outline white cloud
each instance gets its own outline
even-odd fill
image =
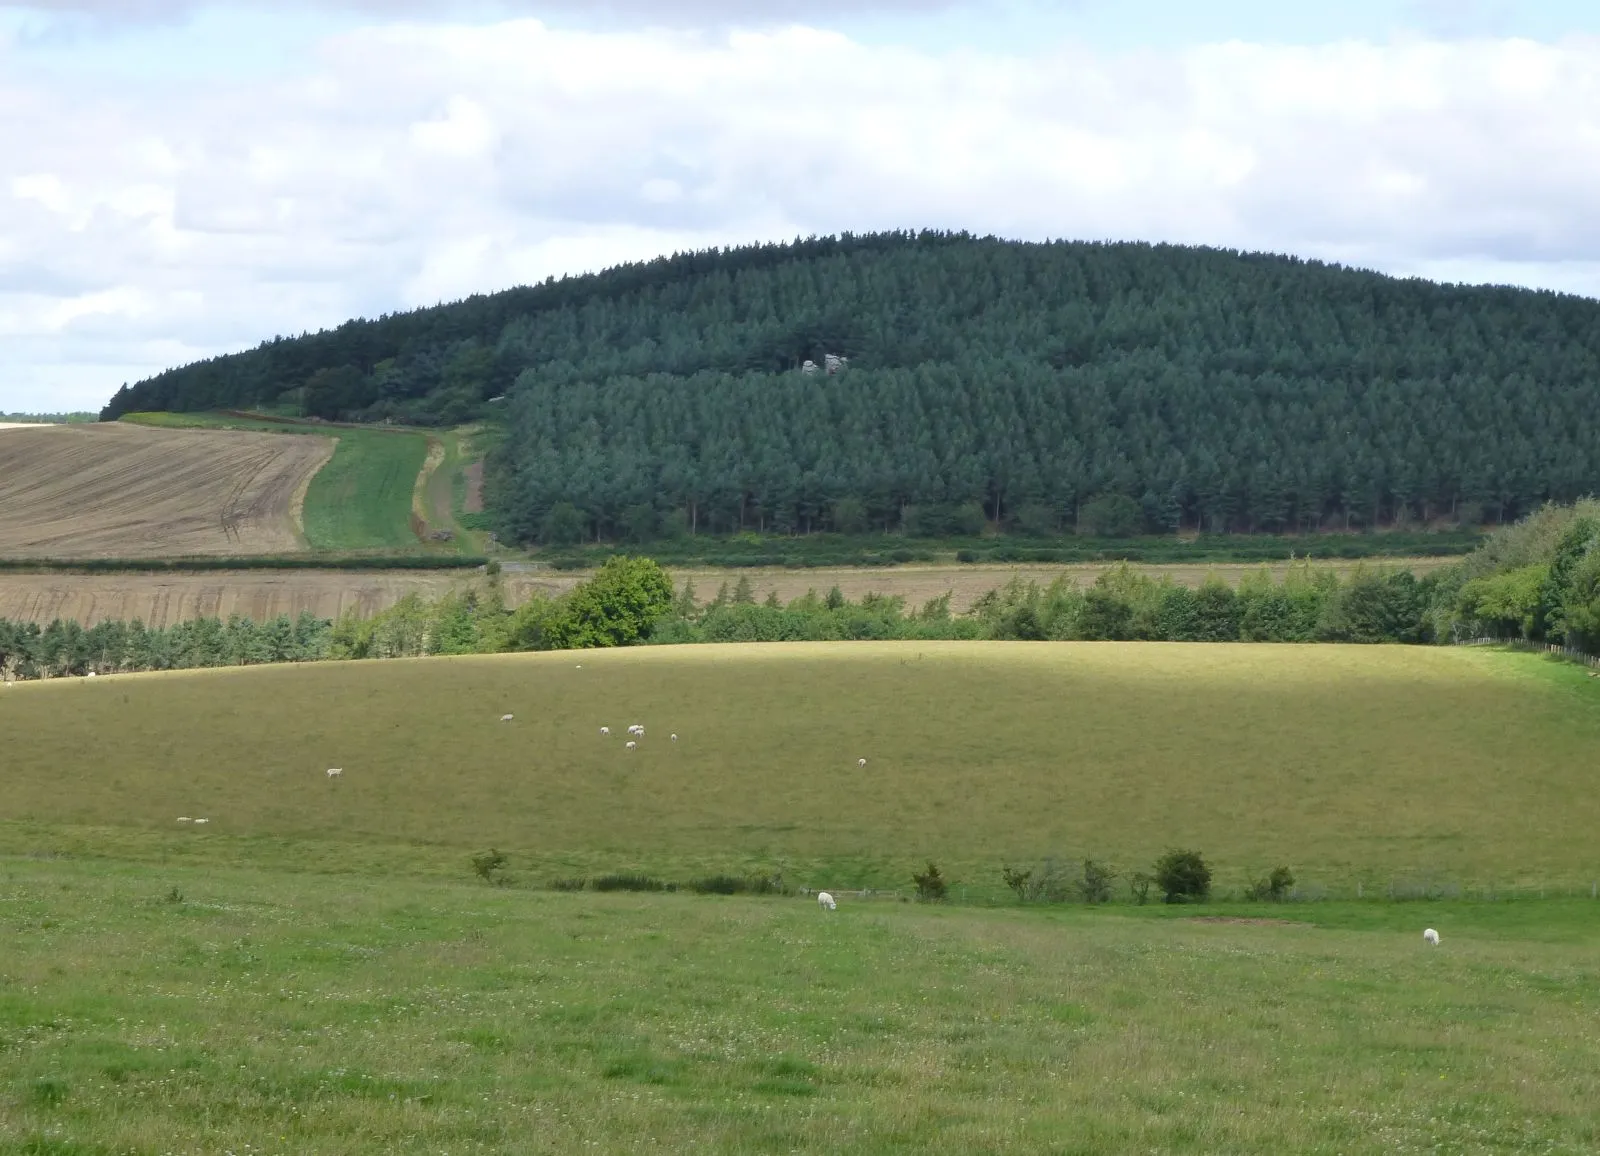
[[[564,32],[524,19],[490,26],[377,25],[324,42],[298,75],[273,81],[197,79],[108,89],[11,69],[0,52],[0,366],[0,409],[99,404],[125,379],[189,358],[343,320],[683,248],[845,229],[939,226],[1025,237],[1145,238],[1291,251],[1407,273],[1541,284],[1600,295],[1600,228],[1590,222],[1600,186],[1600,42],[1472,41],[1298,48],[1235,44],[1109,57],[1067,45],[1016,59],[868,46],[810,28],[729,34]]]

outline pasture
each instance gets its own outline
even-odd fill
[[[566,1153],[578,1151],[1361,1154],[1405,1152],[1588,1153],[1600,1145],[1600,1016],[1596,1000],[1596,923],[1588,900],[1486,904],[1305,904],[1287,924],[1195,922],[1186,909],[1056,910],[844,903],[831,915],[800,899],[558,894],[445,882],[262,871],[238,867],[0,858],[0,1150],[29,1153]],[[1424,948],[1418,930],[1426,918],[1446,929],[1442,947]]]
[[[7,430],[0,442],[0,558],[76,558],[247,555],[291,552],[303,548],[299,507],[306,481],[326,463],[332,450],[326,438],[279,437],[250,432],[166,430],[119,424],[84,423]]]
[[[1595,872],[1593,758],[1600,745],[1600,680],[1530,655],[1461,649],[1128,644],[850,644],[647,649],[255,668],[15,685],[0,691],[6,786],[0,807],[0,1150],[39,1153],[508,1153],[581,1151],[1194,1153],[1591,1152],[1600,1144],[1600,903],[1586,896]],[[1018,906],[998,883],[999,865],[1095,854],[1129,870],[1172,844],[1203,849],[1224,893],[1280,861],[1331,895],[1368,883],[1365,901],[1152,906]],[[781,872],[789,886],[900,888],[931,857],[955,883],[950,906],[844,896],[832,914],[805,898],[551,892],[550,879],[635,869],[683,882],[712,872]],[[1387,879],[1424,877],[1495,886],[1498,897],[1403,903],[1370,898]],[[510,855],[511,885],[487,887],[468,871],[468,855],[494,845]],[[622,747],[631,722],[647,727],[635,750]]]
[[[1172,845],[1204,851],[1226,889],[1287,863],[1304,884],[1342,895],[1419,884],[1588,888],[1600,871],[1593,834],[1600,824],[1593,760],[1600,749],[1600,681],[1538,657],[1470,649],[1206,644],[847,643],[672,647],[238,669],[20,684],[0,693],[0,732],[7,736],[0,851],[32,851],[43,828],[55,848],[167,860],[250,855],[269,865],[460,875],[469,852],[497,846],[523,881],[633,869],[680,881],[719,871],[781,871],[791,886],[906,888],[911,870],[934,858],[967,899],[1001,898],[1000,865],[1092,856],[1135,870]],[[204,839],[174,827],[178,815],[210,817]],[[649,729],[637,750],[625,750],[623,728],[638,721]]]

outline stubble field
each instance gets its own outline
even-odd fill
[[[240,615],[259,621],[282,614],[335,618],[352,608],[365,617],[390,607],[411,592],[433,599],[474,579],[474,573],[430,571],[245,571],[178,573],[99,573],[95,574],[0,572],[0,618],[45,624],[59,617],[90,625],[102,620],[138,618],[154,627],[198,617]],[[813,589],[823,594],[835,585],[852,600],[868,593],[900,595],[911,608],[950,592],[954,612],[964,612],[981,596],[1015,578],[1048,583],[1062,576],[1080,585],[1091,584],[1107,564],[1067,566],[956,565],[861,568],[727,570],[681,569],[670,572],[677,587],[692,581],[700,601],[709,600],[725,582],[731,589],[747,577],[758,601],[774,593],[787,602]],[[509,562],[501,582],[509,605],[518,606],[533,594],[556,596],[589,577],[587,573],[524,569]],[[1212,566],[1134,566],[1138,571],[1196,587],[1212,574],[1232,584],[1260,566],[1224,565]],[[1425,573],[1447,559],[1395,559],[1380,564]],[[1356,563],[1314,563],[1346,574]],[[1281,576],[1284,565],[1266,567]]]
[[[330,439],[225,431],[187,431],[144,428],[118,423],[7,429],[0,439],[0,557],[81,559],[107,557],[212,556],[288,553],[305,547],[299,518],[307,484],[334,452]]]

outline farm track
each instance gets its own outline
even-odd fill
[[[296,496],[333,453],[332,439],[225,431],[167,430],[119,424],[93,424],[8,430],[0,447],[0,556],[86,559],[111,557],[291,553],[305,548],[292,516]]]
[[[256,571],[150,574],[135,573],[89,574],[0,572],[0,618],[45,624],[56,618],[74,619],[88,626],[102,620],[139,618],[154,627],[199,617],[239,615],[257,620],[309,612],[321,618],[336,618],[351,610],[365,617],[391,606],[411,592],[434,598],[479,576],[437,571]],[[743,575],[749,577],[757,600],[774,591],[786,601],[814,589],[821,593],[836,585],[852,599],[870,591],[903,596],[912,607],[951,591],[954,611],[968,610],[978,597],[1015,577],[1046,583],[1065,573],[1081,586],[1091,583],[1106,566],[951,566],[881,569],[745,570],[673,570],[675,585],[691,580],[701,601],[711,598],[724,581],[732,588]],[[502,578],[509,605],[519,605],[535,594],[556,595],[588,577],[582,572],[508,571]],[[1256,566],[1139,566],[1138,570],[1196,586],[1211,572],[1233,584]],[[1385,564],[1425,573],[1448,559],[1397,559]],[[1331,564],[1337,572],[1348,572],[1355,563]]]

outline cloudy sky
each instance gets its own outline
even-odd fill
[[[1352,0],[1318,6],[1272,0],[722,0],[37,0],[21,8],[0,3],[0,411],[99,408],[123,381],[270,337],[689,247],[893,227],[960,228],[1021,238],[1136,238],[1283,251],[1453,281],[1517,283],[1600,296],[1600,7],[1588,0]]]

